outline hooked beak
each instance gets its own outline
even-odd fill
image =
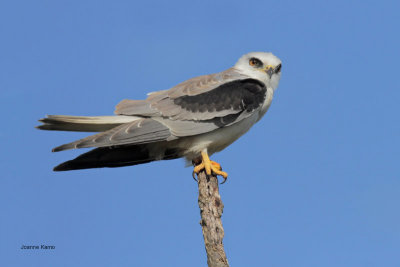
[[[269,65],[265,67],[265,71],[268,75],[270,78],[271,78],[274,73],[274,67],[270,65]]]
[[[263,70],[267,73],[271,80],[272,75],[275,73],[276,73],[280,72],[281,68],[281,64],[277,65],[279,66],[274,67],[271,65],[267,65]]]

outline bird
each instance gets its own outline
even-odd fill
[[[280,80],[282,64],[280,59],[270,52],[252,52],[241,56],[234,66],[222,72],[195,77],[185,81],[169,89],[149,93],[145,100],[135,100],[125,99],[118,103],[112,116],[85,116],[49,115],[39,120],[42,124],[36,127],[42,130],[69,131],[98,133],[54,148],[53,152],[82,148],[93,148],[93,149],[55,167],[53,171],[64,171],[108,167],[118,167],[135,165],[160,160],[169,160],[179,158],[183,158],[194,164],[193,176],[204,170],[208,176],[212,174],[222,176],[225,182],[229,174],[223,171],[220,164],[210,159],[211,155],[224,149],[244,134],[257,122],[262,118],[269,108]]]

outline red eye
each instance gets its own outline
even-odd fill
[[[262,67],[263,63],[261,62],[262,61],[256,58],[251,58],[249,61],[249,65],[254,67],[258,68]]]

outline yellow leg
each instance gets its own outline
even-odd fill
[[[220,171],[222,170],[221,166],[217,162],[211,161],[207,153],[207,152],[202,151],[204,152],[201,152],[202,160],[202,162],[194,168],[193,173],[199,174],[200,171],[204,169],[205,170],[207,175],[211,175],[213,173],[212,172],[217,175],[221,175],[226,181],[228,175],[226,172]]]

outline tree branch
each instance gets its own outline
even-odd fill
[[[224,230],[222,225],[221,218],[223,211],[223,205],[218,188],[218,181],[217,177],[213,175],[207,176],[205,171],[201,171],[198,176],[199,197],[198,201],[201,217],[200,226],[201,224],[207,255],[207,262],[209,267],[229,267],[223,245]]]

